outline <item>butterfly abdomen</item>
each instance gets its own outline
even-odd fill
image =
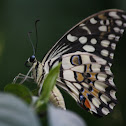
[[[52,103],[56,106],[65,110],[66,110],[65,103],[62,95],[59,89],[55,86],[54,87],[51,92],[50,97],[49,99],[51,103]]]

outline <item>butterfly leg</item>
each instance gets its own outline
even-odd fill
[[[66,110],[64,99],[59,89],[55,86],[54,86],[53,90],[51,92],[50,99],[49,99],[51,103],[52,103],[56,106],[65,110]]]
[[[25,80],[23,79],[27,76],[21,73],[20,73],[13,79],[13,83],[16,83],[18,79],[20,79]],[[32,76],[28,76],[27,79],[31,79],[30,80],[34,78]]]
[[[30,69],[21,81],[20,84],[24,83],[29,77],[31,78],[32,76],[29,76],[29,75],[31,72],[33,68],[33,65]],[[32,80],[33,79],[35,78],[32,78]]]

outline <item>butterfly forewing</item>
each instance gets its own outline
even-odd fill
[[[123,33],[126,26],[126,13],[120,10],[112,9],[113,10],[108,10],[100,12],[89,17],[82,21],[65,34],[53,47],[48,53],[45,57],[43,61],[45,73],[48,73],[50,69],[56,65],[62,60],[62,65],[60,69],[60,73],[57,80],[57,84],[66,90],[80,105],[80,106],[93,113],[97,115],[102,116],[106,115],[111,112],[117,101],[115,94],[116,93],[116,89],[115,85],[113,81],[113,75],[110,69],[112,62],[116,45],[120,38]]]
[[[86,52],[92,53],[103,58],[107,60],[107,62],[112,63],[112,60],[114,55],[114,51],[117,43],[119,39],[123,33],[124,29],[126,26],[126,16],[125,18],[126,13],[121,10],[111,9],[113,10],[108,10],[100,12],[89,17],[85,19],[75,26],[62,37],[53,47],[46,56],[44,61],[51,59],[56,56],[60,56],[64,54],[66,54],[77,51]]]

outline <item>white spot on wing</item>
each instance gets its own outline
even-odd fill
[[[110,98],[103,94],[100,96],[100,98],[106,105],[109,100],[110,102]]]
[[[89,33],[87,34],[91,34],[91,32],[88,27],[84,26],[81,28],[85,30]]]
[[[112,73],[109,66],[106,66],[105,68],[105,72],[110,75],[112,74]]]
[[[107,63],[107,61],[103,59],[96,56],[93,56],[93,57],[99,64],[103,64],[103,65]]]
[[[100,26],[99,29],[101,31],[105,31],[103,32],[107,31],[107,27],[105,26]]]
[[[106,57],[107,57],[109,53],[108,50],[103,49],[101,52],[101,55],[105,56]]]
[[[94,86],[100,91],[105,91],[105,88],[108,87],[107,85],[102,82],[98,81],[95,81]]]
[[[81,44],[85,44],[87,41],[87,37],[83,36],[79,38],[79,40]]]
[[[115,19],[120,19],[120,16],[117,15],[117,12],[109,12],[109,16],[113,17]]]
[[[114,55],[113,53],[110,53],[110,58],[113,59]]]
[[[126,27],[126,23],[124,23],[123,26]]]
[[[82,64],[86,64],[91,62],[89,56],[87,55],[81,55],[82,63]]]
[[[101,19],[100,24],[103,25],[109,25],[109,19],[108,21],[107,19],[105,24],[103,19],[102,21]]]
[[[116,37],[115,36],[114,34],[110,34],[109,36],[108,34],[108,39],[111,40],[112,40]]]
[[[113,90],[111,90],[110,93],[111,97],[115,99],[116,99],[115,93],[117,92]]]
[[[122,26],[122,21],[120,20],[116,20],[115,22],[118,26]]]
[[[112,67],[112,63],[108,63],[110,67],[111,65]]]
[[[102,39],[101,44],[103,47],[108,47],[110,43],[111,42],[107,40],[103,40]]]
[[[84,72],[84,65],[80,65],[78,66],[72,67],[71,70],[82,73]]]
[[[91,18],[90,21],[91,24],[96,24],[97,22],[98,21],[93,18]]]
[[[126,15],[122,15],[123,18],[126,19]]]
[[[119,33],[120,31],[121,30],[117,27],[115,27],[113,28],[116,33]]]
[[[102,81],[106,81],[105,80],[107,77],[107,75],[102,73],[99,73],[97,76],[98,80]]]
[[[115,85],[113,81],[113,78],[111,76],[108,81],[109,81],[109,82],[112,86],[116,86]]]
[[[74,75],[73,71],[69,70],[64,70],[63,72],[63,76],[65,80],[71,81],[75,81]]]
[[[83,24],[78,25],[81,26],[85,26],[85,24],[81,23]]]
[[[115,41],[119,41],[120,37],[121,36],[116,36],[115,39]]]
[[[83,45],[83,49],[88,52],[94,52],[95,50],[95,48],[93,46],[89,45],[85,45],[84,47]]]
[[[96,107],[92,104],[93,103],[89,101],[91,108],[90,107],[90,112],[93,112],[97,114],[99,112],[96,111]]]
[[[89,88],[89,85],[83,82],[81,83],[84,87]]]
[[[92,38],[91,41],[92,44],[96,44],[97,42],[98,41],[94,38]]]
[[[102,112],[104,115],[108,115],[106,114],[110,113],[108,109],[104,107],[102,108]]]
[[[112,42],[111,47],[114,51],[116,47],[116,45],[117,44],[113,43]]]
[[[112,110],[113,109],[115,105],[114,103],[110,103],[109,106]]]
[[[124,29],[121,29],[120,32],[122,35],[124,31]]]
[[[100,72],[101,65],[99,64],[95,64],[97,63],[91,65],[93,66],[91,67],[93,72]]]
[[[69,56],[65,56],[65,54],[63,58],[62,56],[62,65],[63,69],[69,69],[74,66],[70,63],[70,57]]]
[[[81,89],[82,88],[80,84],[78,83],[73,83],[76,88]]]
[[[92,97],[92,102],[98,109],[100,104],[101,104],[99,100],[98,99],[94,97],[93,99]]]
[[[76,87],[73,87],[75,86],[71,83],[67,81],[65,81],[67,86],[74,92],[74,95],[75,93],[78,97],[79,93],[79,92]]]
[[[70,35],[72,34],[68,34],[67,37],[68,41],[73,42],[77,40],[78,38],[75,36]]]

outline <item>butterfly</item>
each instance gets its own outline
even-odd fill
[[[59,75],[57,79],[56,85],[52,91],[50,98],[53,103],[62,108],[65,109],[65,105],[63,97],[61,93],[57,87],[58,86],[62,88],[71,95],[80,106],[88,111],[93,114],[101,117],[106,115],[112,111],[114,107],[117,103],[117,99],[115,95],[116,91],[116,87],[113,81],[114,76],[111,70],[114,54],[115,49],[118,42],[123,33],[126,26],[126,14],[124,11],[116,9],[108,9],[110,10],[105,10],[88,17],[76,25],[63,35],[59,40],[51,49],[46,55],[42,61],[43,62],[38,62],[34,54],[26,60],[26,65],[31,67],[27,75],[19,74],[15,80],[19,78],[23,78],[22,84],[26,79],[33,79],[38,85],[40,87],[39,94],[41,94],[42,87],[45,77],[53,67],[54,67],[60,62],[62,62]],[[28,76],[31,72],[33,76]]]

